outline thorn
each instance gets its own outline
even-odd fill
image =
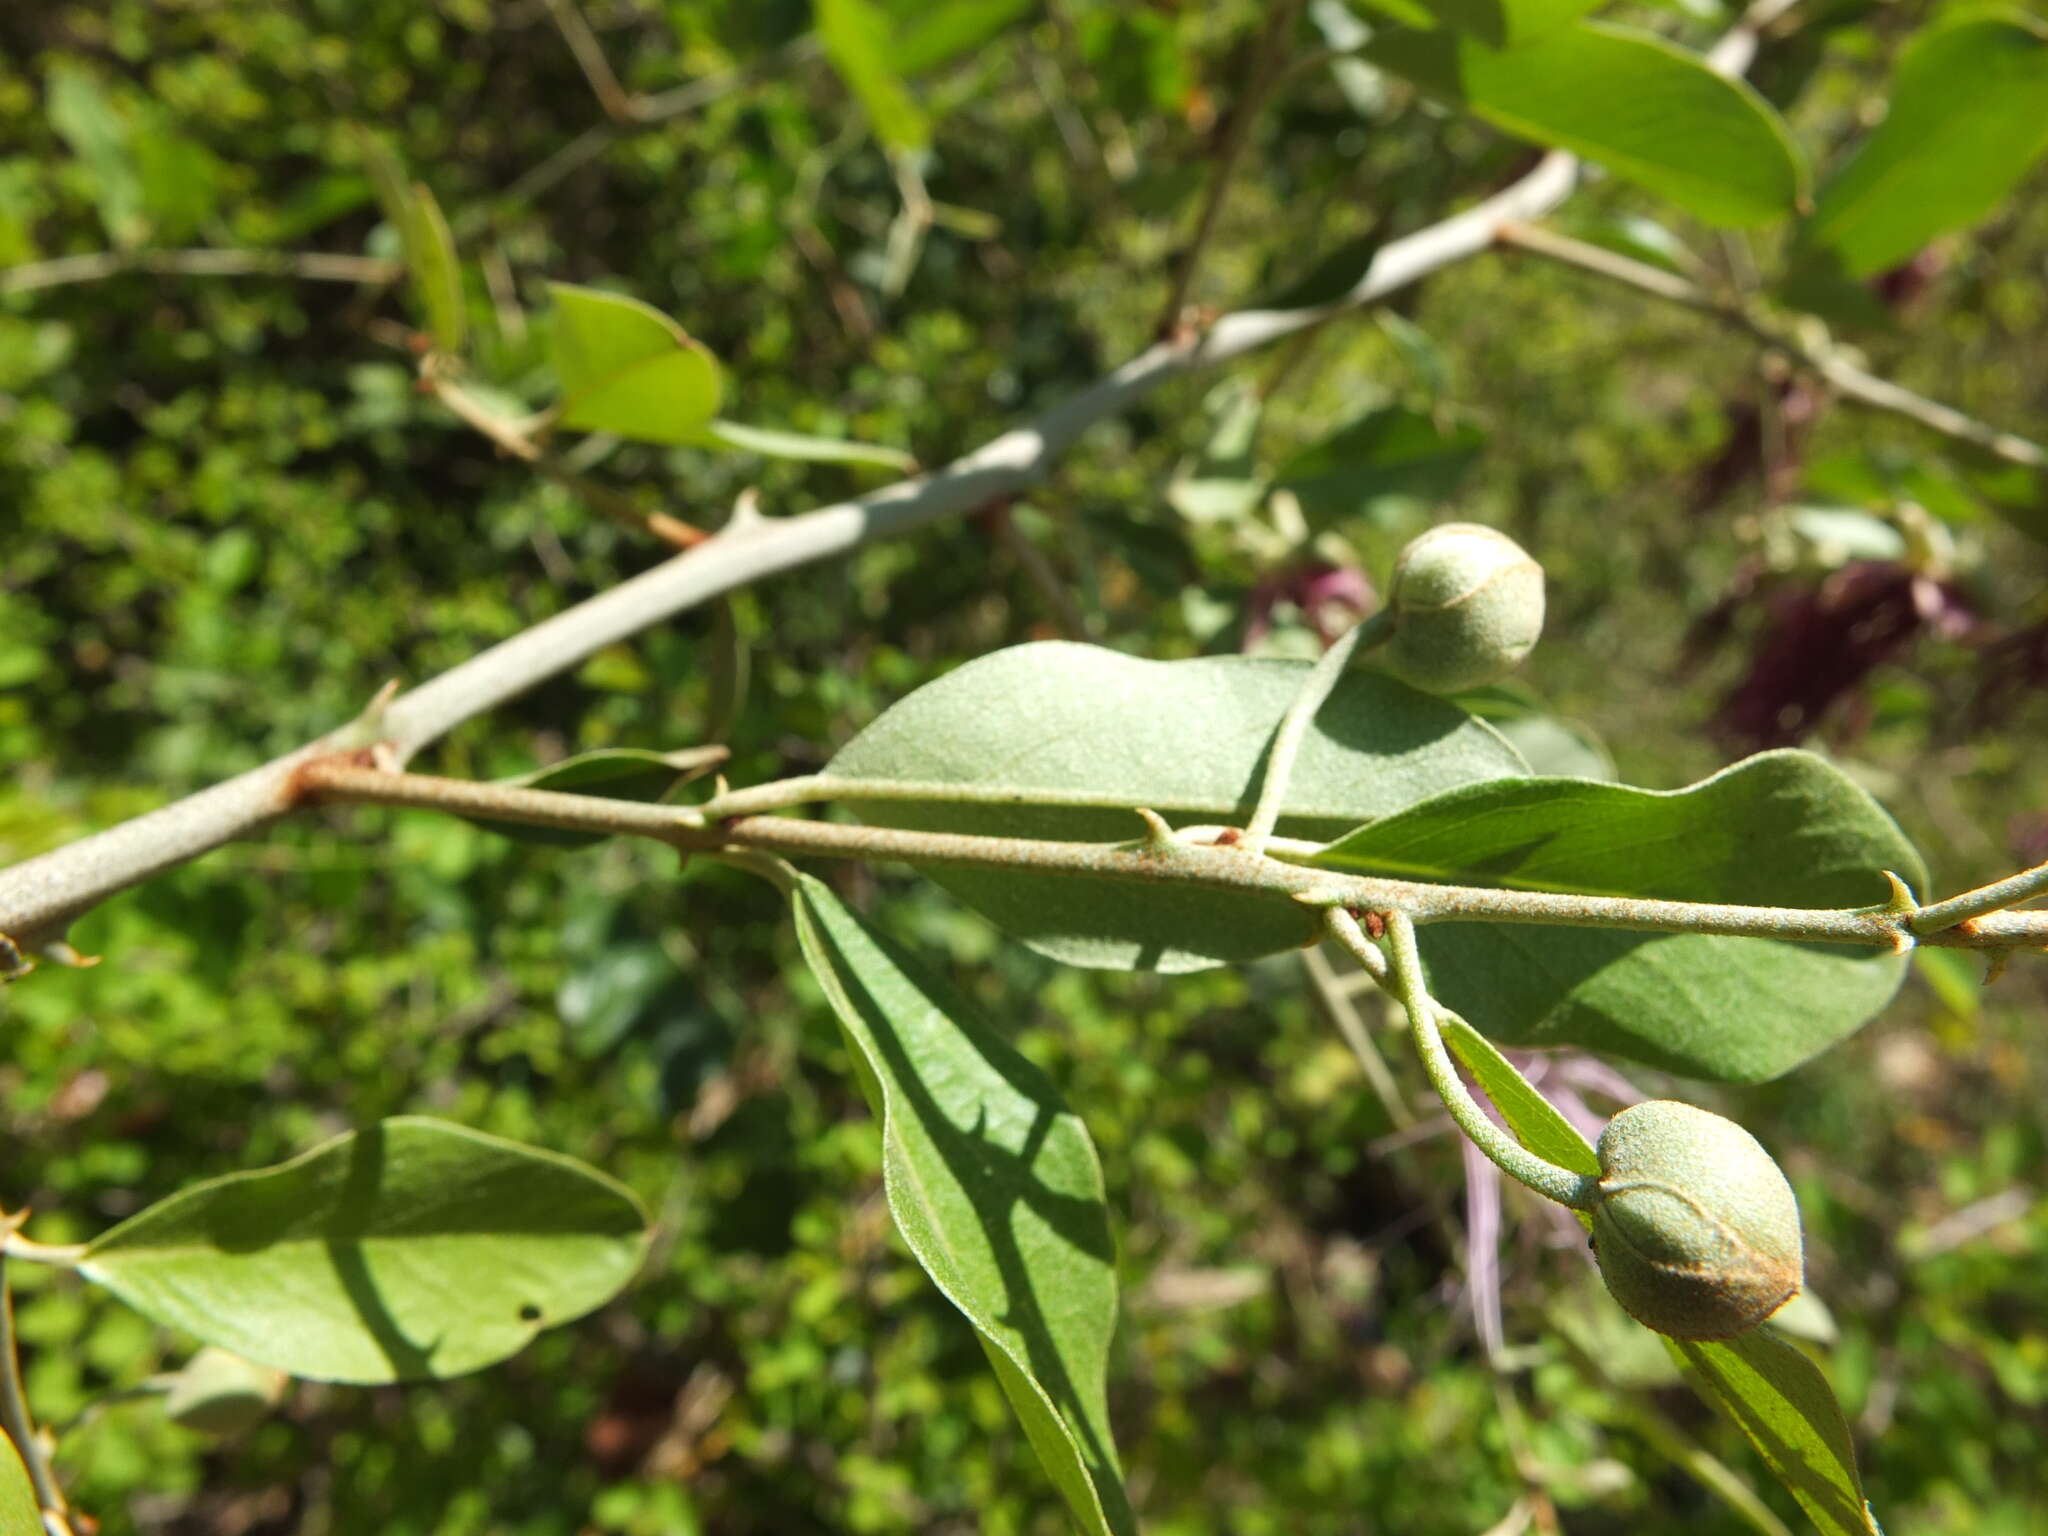
[[[43,955],[54,962],[72,968],[90,968],[98,965],[103,957],[83,955],[64,939],[56,938],[41,945]]]
[[[728,533],[738,532],[752,524],[766,520],[760,509],[760,497],[758,488],[749,485],[737,495],[723,532]]]
[[[1900,914],[1913,912],[1918,909],[1919,904],[1910,888],[1899,875],[1886,869],[1882,874],[1890,889],[1890,896],[1883,909],[1889,913]]]
[[[1981,985],[1988,987],[2002,976],[2010,963],[2013,951],[2009,948],[2001,948],[1990,952],[1986,971]]]
[[[716,773],[713,779],[713,793],[711,798],[715,800],[730,794],[730,787],[727,777],[722,773]]]
[[[1138,807],[1135,812],[1145,823],[1144,851],[1157,855],[1169,855],[1179,851],[1182,846],[1167,823],[1154,810]]]

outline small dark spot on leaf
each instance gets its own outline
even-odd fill
[[[542,1308],[535,1304],[527,1303],[520,1306],[518,1313],[520,1320],[526,1322],[533,1322],[539,1320],[542,1316]]]

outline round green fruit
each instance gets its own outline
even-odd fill
[[[1451,693],[1496,682],[1520,663],[1541,637],[1545,608],[1542,567],[1514,541],[1491,528],[1469,523],[1449,523],[1430,529],[1405,546],[1394,569],[1387,609],[1391,635],[1376,657],[1381,666],[1412,686],[1434,693]]]
[[[1754,1328],[1798,1292],[1803,1282],[1803,1253],[1797,1204],[1783,1173],[1754,1137],[1731,1121],[1684,1103],[1652,1100],[1624,1110],[1609,1123],[1597,1147],[1602,1174],[1592,1216],[1596,1258],[1608,1289],[1628,1313],[1653,1330],[1681,1339],[1721,1340]]]

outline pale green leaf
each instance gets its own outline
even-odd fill
[[[1647,33],[1581,20],[1500,50],[1452,30],[1390,31],[1372,40],[1366,57],[1512,135],[1581,154],[1716,225],[1760,225],[1789,213],[1804,193],[1805,167],[1782,120],[1753,89],[1715,74],[1699,58]]]
[[[562,427],[672,445],[700,442],[718,407],[722,390],[720,369],[713,356],[664,313],[638,300],[573,284],[549,284],[554,303],[553,356],[563,393],[559,417]]]
[[[1738,1426],[1824,1536],[1882,1536],[1865,1500],[1849,1429],[1825,1375],[1804,1353],[1780,1339],[1766,1326],[1723,1342],[1666,1341],[1666,1346],[1699,1393]]]
[[[451,355],[460,351],[464,339],[466,319],[461,272],[451,231],[437,200],[424,183],[416,183],[411,190],[406,242],[408,266],[421,311],[438,350]]]
[[[811,462],[865,464],[905,472],[916,469],[916,459],[902,449],[842,439],[753,426],[724,419],[710,420],[705,430],[707,440],[717,446],[777,458]]]
[[[1886,899],[1885,869],[1922,888],[1926,880],[1918,854],[1886,813],[1853,781],[1810,753],[1763,753],[1687,789],[1659,792],[1577,780],[1505,780],[1448,793],[1355,832],[1316,858],[1325,867],[1413,880],[1543,891],[1809,908],[1872,906]],[[1462,922],[1425,924],[1419,942],[1437,996],[1491,1037],[1516,1045],[1582,1045],[1697,1076],[1756,1082],[1788,1071],[1862,1025],[1894,994],[1904,972],[1904,958],[1873,948],[1700,935]]]
[[[792,896],[800,942],[856,1056],[865,1093],[883,1129],[885,1190],[898,1228],[920,1265],[975,1329],[1034,1449],[1083,1530],[1097,1536],[1136,1532],[1111,1438],[1106,1399],[1107,1356],[1116,1316],[1115,1260],[1099,1166],[1088,1133],[1049,1080],[910,957],[853,913],[819,880],[802,876]]]
[[[0,1431],[0,1536],[45,1536],[45,1528],[31,1478],[12,1440],[4,1431]]]
[[[224,1436],[239,1433],[268,1417],[276,1408],[288,1386],[289,1376],[273,1367],[259,1365],[229,1351],[208,1345],[197,1352],[169,1382],[164,1402],[165,1416],[173,1422],[208,1435]]]
[[[1444,425],[1430,415],[1402,405],[1376,407],[1291,457],[1279,470],[1275,484],[1297,496],[1312,522],[1318,524],[1369,512],[1382,497],[1438,500],[1450,495],[1483,449],[1485,437],[1476,427]]]
[[[1086,645],[1048,642],[1006,649],[970,663],[896,704],[840,751],[826,770],[832,794],[878,825],[996,836],[1115,843],[1141,834],[1136,808],[1153,809],[1173,824],[1243,824],[1254,804],[1269,739],[1307,671],[1307,663],[1223,657],[1157,663]],[[1184,971],[1249,959],[1314,941],[1313,915],[1289,900],[1163,884],[1150,889],[1056,874],[934,866],[930,876],[1035,949],[1078,966]],[[1453,707],[1373,672],[1357,671],[1341,681],[1301,747],[1279,830],[1285,836],[1326,839],[1458,784],[1527,773],[1521,759],[1494,732]]]
[[[201,1183],[142,1211],[90,1243],[78,1270],[152,1319],[247,1358],[303,1377],[364,1383],[459,1375],[499,1361],[523,1347],[539,1330],[583,1315],[618,1294],[638,1268],[646,1237],[646,1214],[625,1187],[572,1160],[447,1123],[402,1116],[336,1139],[286,1163]]]
[[[924,0],[916,5],[894,7],[898,15],[888,53],[894,68],[909,77],[937,67],[985,44],[1035,6],[1036,0]]]
[[[1445,1018],[1441,1030],[1449,1048],[1471,1073],[1517,1139],[1525,1147],[1550,1162],[1578,1174],[1597,1176],[1602,1172],[1594,1147],[1493,1045],[1460,1018]]]
[[[1438,25],[1456,30],[1496,49],[1526,42],[1566,25],[1603,4],[1606,0],[1418,0]]]
[[[46,83],[49,123],[86,168],[103,225],[114,245],[128,249],[142,243],[150,231],[144,208],[145,190],[131,147],[130,127],[106,89],[93,75],[68,63],[52,65]]]
[[[829,61],[858,101],[882,144],[896,150],[920,150],[929,142],[929,121],[906,86],[893,57],[894,31],[890,15],[870,0],[815,0],[818,32]]]
[[[1918,35],[1901,53],[1885,118],[1822,189],[1799,239],[1802,253],[1852,279],[1868,277],[1901,262],[1938,235],[1971,226],[1990,214],[2048,148],[2048,22],[2016,10],[1949,21]]]

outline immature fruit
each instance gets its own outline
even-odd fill
[[[1543,573],[1537,562],[1514,541],[1494,530],[1472,523],[1449,523],[1430,529],[1405,546],[1394,569],[1388,607],[1393,636],[1376,655],[1379,665],[1411,685],[1433,693],[1450,693],[1498,681],[1525,658],[1541,634],[1545,610]]]
[[[1649,1101],[1625,1110],[1610,1121],[1599,1142],[1600,1196],[1592,1211],[1595,1252],[1606,1286],[1627,1312],[1655,1331],[1683,1339],[1720,1340],[1744,1332],[1767,1318],[1802,1288],[1802,1237],[1795,1197],[1774,1160],[1748,1132],[1729,1120],[1680,1102]]]

